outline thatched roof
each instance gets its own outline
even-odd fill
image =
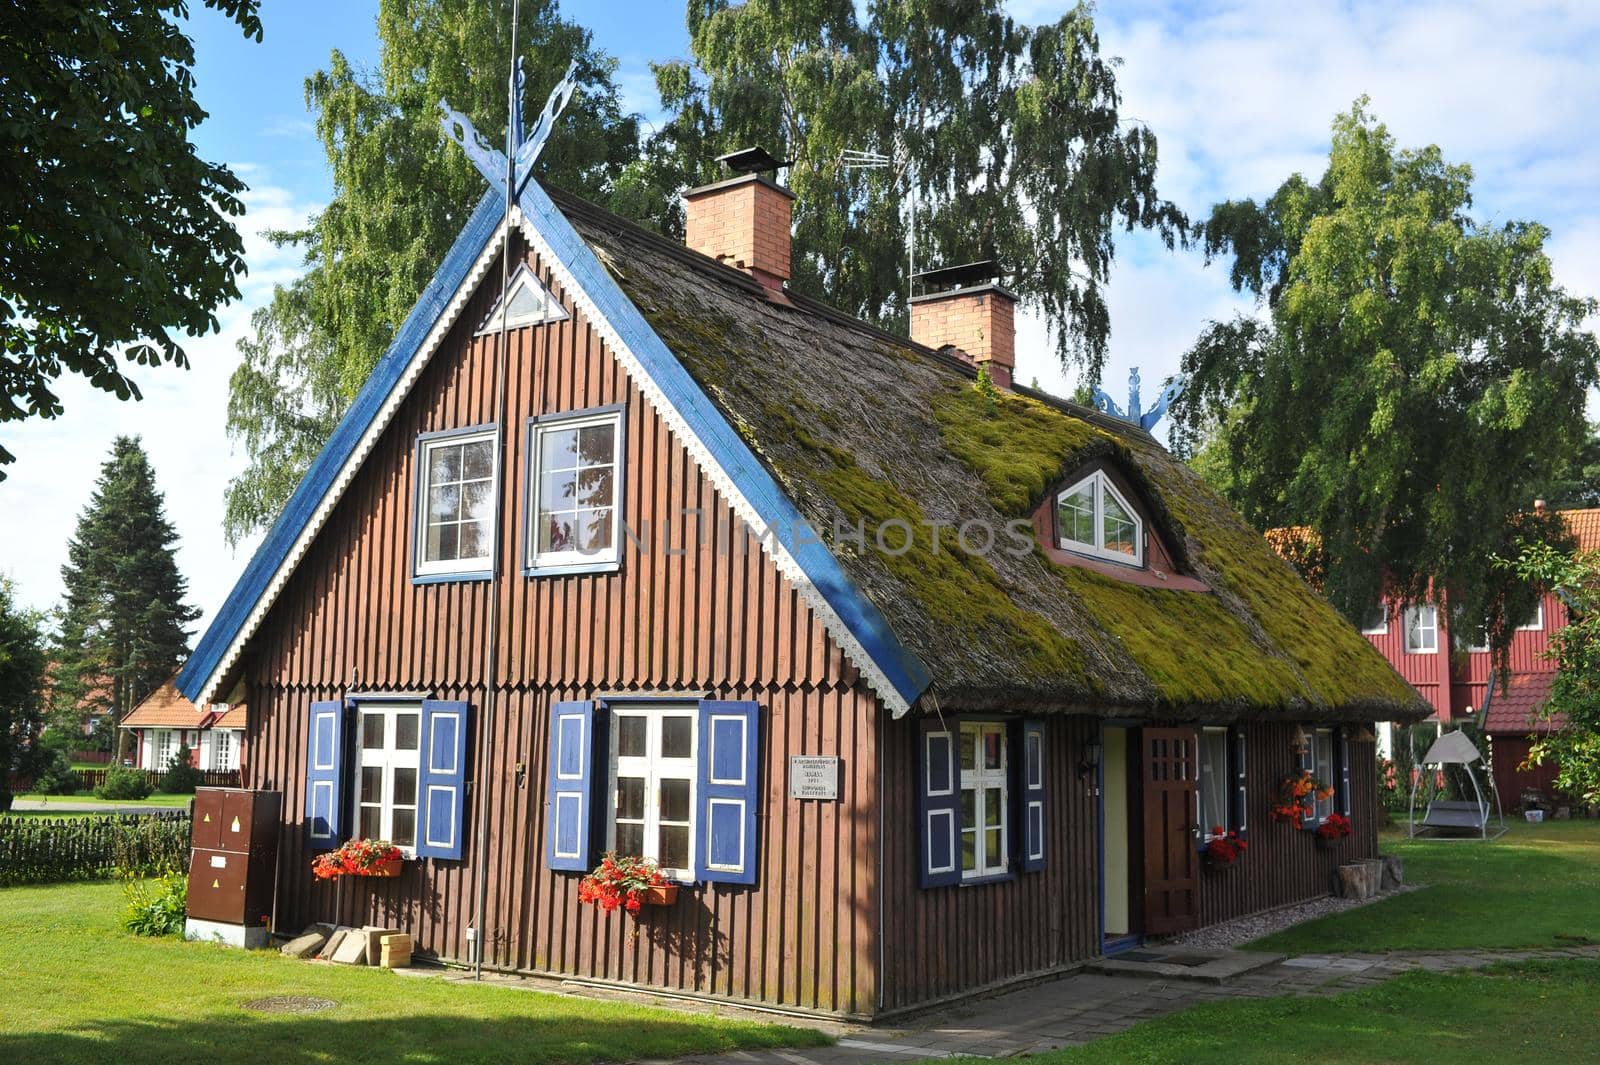
[[[932,694],[945,708],[1062,710],[1217,719],[1270,716],[1345,720],[1422,717],[1428,708],[1360,634],[1318,597],[1229,506],[1141,429],[1025,388],[990,399],[976,389],[974,369],[960,360],[877,330],[803,297],[776,302],[752,279],[573,198],[556,195],[556,202],[623,290],[754,451],[933,678]],[[928,521],[986,521],[996,528],[1028,515],[1061,480],[1094,459],[1109,459],[1135,484],[1180,570],[1204,583],[1210,592],[1146,587],[1052,562],[1039,549],[1019,557],[998,550],[982,558],[932,546]],[[864,519],[869,529],[894,518],[917,529],[916,548],[900,556],[857,548],[832,533]]]

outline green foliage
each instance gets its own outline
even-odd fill
[[[1539,491],[1538,495],[1546,500],[1550,508],[1558,510],[1600,507],[1600,424],[1590,423],[1586,438],[1577,451],[1569,465]]]
[[[189,814],[175,811],[158,814],[92,816],[76,818],[0,817],[0,887],[108,877],[160,876],[182,871],[186,867],[189,843]]]
[[[1527,761],[1534,765],[1553,763],[1556,767],[1556,787],[1589,805],[1600,804],[1600,551],[1567,554],[1545,541],[1524,542],[1516,559],[1501,565],[1523,581],[1557,590],[1571,614],[1567,625],[1549,634],[1549,653],[1558,666],[1548,702],[1540,711],[1542,722],[1552,730],[1532,743]]]
[[[53,751],[48,754],[48,759],[34,778],[33,792],[46,795],[69,795],[75,793],[81,785],[81,779],[66,756],[58,751]]]
[[[186,744],[180,746],[169,764],[162,773],[159,783],[159,791],[168,794],[193,794],[196,788],[204,782],[204,776],[201,770],[191,764],[192,750]]]
[[[907,320],[906,194],[915,186],[918,268],[995,256],[1009,272],[1011,287],[1048,322],[1063,362],[1075,358],[1095,380],[1104,361],[1109,318],[1102,291],[1114,254],[1116,229],[1153,228],[1171,243],[1185,230],[1186,218],[1155,191],[1157,140],[1144,124],[1122,117],[1113,59],[1102,56],[1089,6],[1077,5],[1054,23],[1032,27],[1016,23],[997,0],[955,4],[924,0],[887,0],[864,7],[839,0],[711,2],[688,8],[691,59],[654,67],[666,123],[648,140],[645,158],[631,177],[644,218],[670,212],[668,231],[682,231],[673,192],[720,177],[715,157],[756,143],[789,160],[785,183],[794,191],[793,287],[876,324],[904,330]],[[874,151],[896,159],[887,170],[846,170],[839,157],[845,149]]]
[[[402,323],[487,186],[482,176],[439,126],[439,100],[466,115],[485,138],[503,146],[506,123],[511,0],[382,0],[378,12],[379,68],[358,70],[340,51],[306,80],[306,99],[333,175],[333,198],[305,232],[274,234],[280,243],[305,247],[308,272],[252,317],[254,335],[239,342],[244,359],[230,381],[228,433],[247,453],[251,465],[228,485],[225,529],[232,542],[272,521]],[[527,75],[523,111],[530,125],[570,61],[577,61],[580,88],[556,126],[539,161],[539,178],[604,205],[620,192],[624,166],[637,155],[637,118],[622,111],[613,59],[594,46],[589,31],[560,16],[555,0],[524,0],[518,43]]]
[[[1263,299],[1270,316],[1211,323],[1184,359],[1192,384],[1177,406],[1180,446],[1205,433],[1212,480],[1257,528],[1304,525],[1319,533],[1329,564],[1326,594],[1347,618],[1359,618],[1387,579],[1393,592],[1416,601],[1445,588],[1464,618],[1489,618],[1493,646],[1504,649],[1511,629],[1504,621],[1532,609],[1531,591],[1492,572],[1490,558],[1510,553],[1517,537],[1560,537],[1558,519],[1528,514],[1534,490],[1566,471],[1589,432],[1583,418],[1586,391],[1595,383],[1600,347],[1583,322],[1597,307],[1553,284],[1544,227],[1530,221],[1485,225],[1470,217],[1471,168],[1447,163],[1437,147],[1399,151],[1387,130],[1367,114],[1364,99],[1335,120],[1328,169],[1316,184],[1295,174],[1269,200],[1220,203],[1200,228],[1208,256],[1230,256],[1233,283]]]
[[[171,873],[153,880],[129,878],[124,887],[126,907],[122,920],[123,928],[137,935],[157,937],[183,934],[186,918],[187,877],[178,873]]]
[[[207,116],[194,99],[193,44],[180,27],[189,7],[178,0],[61,0],[48,4],[0,5],[0,70],[5,71],[5,89],[0,94],[0,155],[11,163],[0,186],[0,402],[0,421],[59,416],[63,409],[54,381],[68,371],[125,400],[141,394],[118,364],[188,366],[179,337],[216,330],[215,308],[239,295],[236,279],[244,270],[243,245],[231,219],[243,214],[242,183],[228,168],[199,159],[189,134]],[[261,40],[258,0],[206,0],[250,37]],[[0,447],[0,465],[14,457]]]
[[[68,563],[62,567],[65,596],[54,655],[53,720],[69,732],[96,710],[111,709],[117,722],[173,674],[188,652],[188,625],[199,613],[184,603],[188,585],[177,566],[174,553],[178,535],[164,513],[164,497],[156,486],[153,470],[138,438],[118,436],[68,546]]]
[[[7,795],[6,777],[9,772],[36,773],[45,761],[41,744],[44,726],[42,689],[45,669],[44,637],[41,618],[36,612],[23,609],[16,603],[14,586],[9,578],[0,577],[0,793]]]
[[[153,790],[148,774],[140,770],[119,766],[112,766],[107,772],[103,783],[94,789],[94,793],[97,798],[115,800],[137,800],[147,798]]]

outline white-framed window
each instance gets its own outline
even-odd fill
[[[620,855],[641,856],[655,861],[665,877],[678,880],[692,880],[695,827],[698,706],[691,704],[612,705],[610,791],[607,849]]]
[[[415,531],[417,542],[415,571],[418,576],[470,573],[489,570],[492,549],[495,500],[495,430],[490,428],[424,436],[418,443],[419,483]]]
[[[518,266],[511,277],[508,289],[510,293],[508,328],[515,328],[562,320],[568,317],[562,306],[524,263]],[[497,301],[477,330],[476,335],[481,336],[498,332],[501,327],[501,302]]]
[[[1006,725],[996,722],[973,722],[960,725],[959,747],[962,877],[966,879],[1003,874],[1008,871],[1007,837],[1008,781]]]
[[[1388,633],[1388,604],[1380,600],[1368,608],[1362,616],[1360,631],[1365,635],[1382,635]]]
[[[214,770],[230,770],[236,767],[233,763],[235,751],[233,732],[226,730],[213,730],[212,735],[212,753],[213,757],[212,766]]]
[[[621,470],[621,409],[539,420],[532,424],[530,447],[531,466],[526,564],[533,571],[574,567],[585,568],[614,563],[620,559],[619,537]]]
[[[153,768],[163,771],[170,767],[179,745],[177,741],[177,733],[172,730],[163,729],[154,732],[153,759]]]
[[[1203,838],[1208,840],[1216,836],[1214,829],[1220,827],[1224,834],[1231,828],[1239,827],[1230,824],[1230,797],[1233,785],[1229,772],[1229,735],[1226,727],[1205,727],[1200,730],[1198,755],[1199,771],[1197,802],[1200,827]]]
[[[1541,599],[1538,603],[1533,615],[1525,622],[1517,626],[1518,631],[1541,631],[1544,627],[1544,617],[1543,600]]]
[[[1405,649],[1407,653],[1430,653],[1437,650],[1437,608],[1430,604],[1419,604],[1407,607],[1404,614],[1405,634]]]
[[[1314,798],[1315,819],[1321,821],[1334,812],[1339,782],[1336,778],[1337,767],[1334,758],[1334,734],[1332,729],[1320,728],[1313,731],[1310,752],[1310,767],[1313,778],[1331,786],[1333,790],[1326,798]]]
[[[1139,567],[1143,562],[1143,523],[1133,508],[1102,471],[1097,470],[1058,495],[1056,520],[1058,545],[1064,550],[1105,558]]]
[[[411,855],[415,844],[418,799],[420,704],[409,702],[362,703],[358,710],[355,777],[357,834],[362,838],[387,840]]]

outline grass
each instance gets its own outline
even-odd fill
[[[9,989],[0,1019],[0,1061],[47,1063],[166,1061],[332,1063],[583,1063],[775,1046],[816,1045],[828,1040],[811,1029],[758,1024],[620,1003],[400,976],[384,970],[321,965],[287,959],[273,952],[244,952],[210,944],[135,938],[117,927],[123,901],[117,884],[100,883],[0,890],[0,986]],[[242,1002],[273,995],[321,996],[337,1001],[336,1009],[314,1015],[274,1015],[243,1010]]]
[[[1207,1005],[1139,1025],[1123,1033],[1083,1046],[1028,1058],[1030,1065],[1136,1065],[1177,1062],[1193,1065],[1400,1063],[1407,1065],[1459,1065],[1463,1061],[1516,1062],[1520,1065],[1557,1065],[1600,1060],[1600,961],[1562,961],[1500,966],[1482,973],[1441,974],[1410,973],[1376,987],[1333,997],[1236,1000]]]
[[[1382,849],[1404,857],[1406,881],[1428,887],[1294,927],[1250,944],[1250,948],[1291,953],[1400,949],[1519,948],[1571,946],[1584,940],[1600,941],[1600,821],[1511,822],[1507,835],[1493,842],[1386,839]]]
[[[193,794],[171,794],[156,792],[141,800],[119,800],[101,799],[88,792],[66,795],[23,794],[15,796],[17,800],[35,801],[55,805],[142,806],[165,808],[185,808],[193,798]]]

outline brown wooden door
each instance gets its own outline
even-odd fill
[[[1140,731],[1142,743],[1144,934],[1159,935],[1195,928],[1198,918],[1198,856],[1195,846],[1197,744],[1195,730],[1188,728],[1145,728]]]

